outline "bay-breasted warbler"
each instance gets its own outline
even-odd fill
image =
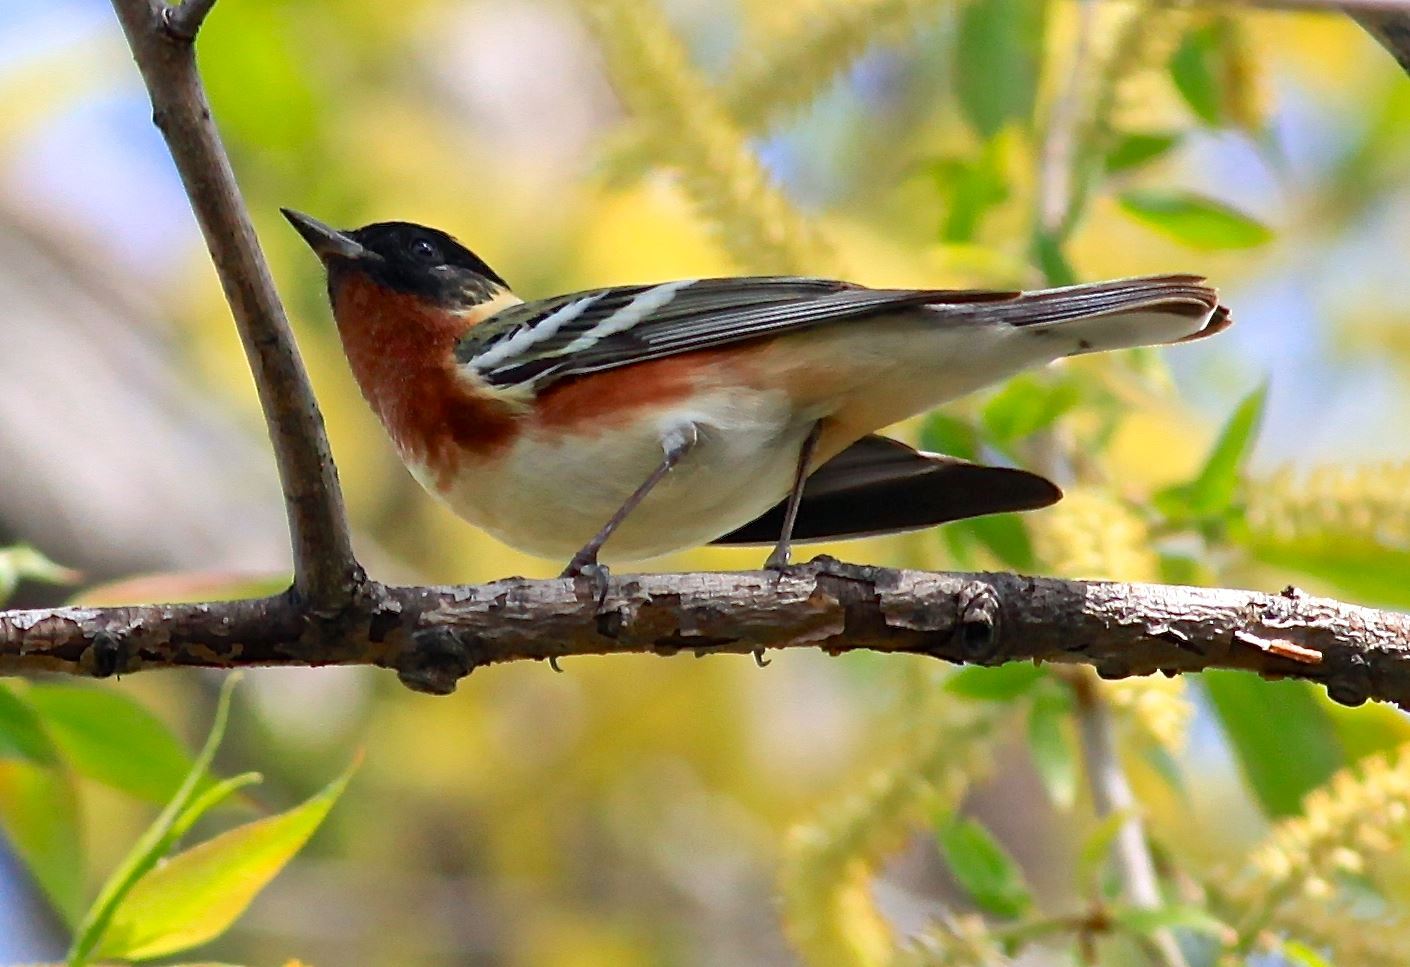
[[[325,264],[333,313],[353,375],[414,477],[461,516],[510,545],[538,555],[571,559],[565,575],[595,568],[602,545],[617,559],[640,559],[706,543],[775,544],[767,566],[786,566],[791,540],[821,540],[896,532],[978,515],[1043,507],[1060,499],[1059,488],[1037,474],[920,452],[875,431],[1023,370],[1071,355],[1200,339],[1228,327],[1230,316],[1201,277],[1186,275],[1134,278],[1038,291],[883,290],[832,280],[791,277],[715,278],[604,288],[524,303],[486,263],[442,231],[399,221],[340,232],[298,212],[283,212]]]

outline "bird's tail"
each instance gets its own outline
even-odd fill
[[[1195,340],[1218,333],[1233,324],[1227,309],[1219,303],[1217,291],[1195,275],[1169,275],[1125,279],[1028,292],[1011,299],[955,309],[982,313],[988,319],[1002,321],[1042,338],[1051,338],[1062,351],[1053,355],[1071,355]]]

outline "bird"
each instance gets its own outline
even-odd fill
[[[830,279],[784,276],[706,278],[600,288],[525,302],[488,264],[443,230],[393,220],[342,231],[290,208],[281,212],[322,261],[334,320],[353,376],[413,477],[456,513],[508,545],[541,557],[568,561],[563,577],[606,575],[601,553],[632,562],[707,543],[773,546],[764,567],[780,571],[791,565],[792,543],[900,532],[990,513],[1039,509],[1059,500],[1060,488],[1039,474],[919,451],[877,431],[1031,367],[1084,353],[1202,340],[1232,322],[1215,289],[1198,275],[1147,276],[1033,291],[875,288]]]

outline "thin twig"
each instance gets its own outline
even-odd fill
[[[166,7],[150,0],[112,0],[150,96],[156,124],[164,136],[199,223],[237,325],[252,370],[276,458],[291,532],[296,590],[316,614],[341,608],[357,593],[363,578],[353,554],[335,469],[316,402],[226,154],[213,123],[196,68],[192,36],[214,0],[188,0],[168,16]]]
[[[1117,752],[1110,709],[1090,674],[1072,674],[1071,680],[1076,698],[1076,716],[1087,778],[1097,817],[1126,814],[1113,842],[1111,854],[1127,902],[1139,909],[1156,909],[1163,905],[1159,884],[1135,798]],[[1172,932],[1158,929],[1148,936],[1150,951],[1163,967],[1186,967],[1187,963]]]
[[[179,4],[163,7],[161,11],[166,29],[175,39],[189,43],[194,41],[206,18],[215,5],[216,0],[183,0]]]

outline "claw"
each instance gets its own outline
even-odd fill
[[[764,668],[771,664],[771,659],[764,658],[764,649],[760,648],[753,650],[752,654],[757,667]]]
[[[780,573],[788,571],[791,565],[791,553],[789,548],[782,546],[776,546],[763,564],[763,569]]]
[[[589,581],[594,593],[593,597],[599,610],[603,607],[610,588],[611,573],[609,567],[594,560],[581,560],[576,555],[561,575],[562,578],[584,578]]]

